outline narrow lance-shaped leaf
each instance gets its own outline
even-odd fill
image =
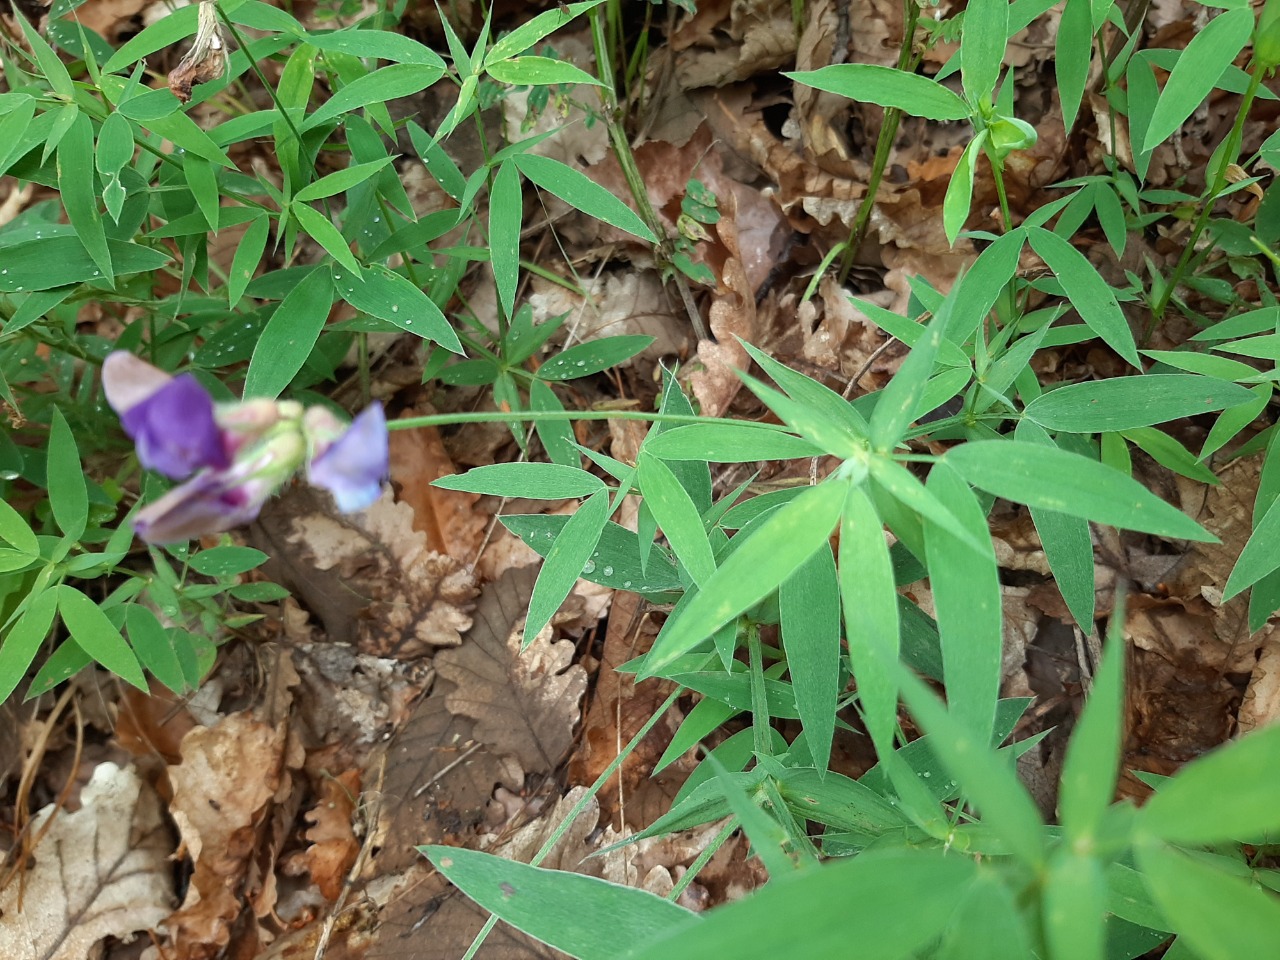
[[[784,72],[783,76],[810,87],[843,96],[855,101],[875,103],[884,107],[895,107],[909,114],[939,121],[967,119],[971,109],[961,98],[940,83],[923,76],[880,65],[847,63],[827,66],[813,71]]]
[[[971,0],[965,11],[962,34],[961,57],[962,85],[970,104],[992,101],[1005,50],[1009,17],[1009,0]]]
[[[840,586],[850,659],[867,728],[881,756],[892,753],[896,722],[898,689],[897,678],[900,637],[896,587],[882,522],[864,488],[855,486],[849,488],[841,515],[839,568]]]
[[[1216,543],[1216,538],[1183,512],[1160,499],[1132,478],[1088,458],[1062,450],[1014,441],[972,441],[949,450],[945,458],[973,485],[1010,500],[1065,513],[1122,528],[1176,538]]]
[[[1082,630],[1090,634],[1093,629],[1095,610],[1095,595],[1093,547],[1088,520],[1032,505],[1030,512],[1055,581],[1069,610]],[[1025,419],[1017,425],[1015,435],[1019,440],[1051,447],[1055,445],[1047,433],[1035,423]]]
[[[561,530],[544,562],[531,597],[523,634],[522,647],[527,647],[547,624],[568,595],[588,564],[598,544],[609,515],[609,495],[607,489],[600,489],[585,500]]]
[[[932,469],[927,486],[945,508],[969,529],[974,538],[987,545],[984,557],[974,557],[971,547],[937,525],[925,522],[925,534],[928,566],[941,642],[948,702],[952,716],[979,736],[990,738],[1000,686],[1003,641],[1001,589],[994,550],[990,545],[986,517],[969,487],[944,461]]]
[[[1178,128],[1205,99],[1248,41],[1254,25],[1254,15],[1248,7],[1226,10],[1214,18],[1194,35],[1181,54],[1157,102],[1142,145],[1143,151],[1152,149],[1175,132]]]
[[[971,207],[975,170],[977,159],[989,135],[985,129],[978,132],[966,146],[948,183],[943,204],[943,217],[944,231],[949,244],[954,244],[968,217]]]
[[[490,264],[494,275],[500,304],[506,317],[512,317],[515,311],[514,300],[518,281],[520,236],[523,214],[520,174],[512,162],[501,164],[494,176],[490,190],[489,233]]]
[[[1085,324],[1123,358],[1135,367],[1140,367],[1136,344],[1131,331],[1112,290],[1091,263],[1068,242],[1050,231],[1039,228],[1029,232],[1031,245],[1054,273]]]
[[[836,565],[830,549],[821,547],[779,588],[779,610],[782,636],[797,707],[811,754],[820,773],[826,772],[833,737],[837,701],[840,693],[840,593]]]
[[[318,266],[305,276],[279,305],[263,330],[251,358],[245,381],[244,393],[246,397],[258,396],[275,398],[284,390],[302,367],[314,347],[327,318],[333,299],[333,289],[330,271],[323,266]]]
[[[848,485],[835,477],[809,489],[756,524],[745,541],[730,554],[669,626],[647,656],[642,675],[649,676],[713,635],[717,629],[773,592],[827,541],[840,515]]]
[[[652,231],[634,211],[605,188],[578,171],[557,160],[532,154],[520,153],[513,158],[514,165],[532,182],[556,196],[576,209],[650,243],[656,243],[657,239]]]

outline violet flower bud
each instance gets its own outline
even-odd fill
[[[119,414],[125,431],[135,442],[139,459],[144,466],[176,479],[182,479],[203,468],[224,469],[230,461],[221,430],[216,423],[212,398],[193,376],[186,374],[173,378],[124,352],[114,352],[103,363],[103,382],[107,399]]]
[[[333,439],[335,418],[325,408],[311,408],[304,417],[304,427],[313,451],[307,470],[309,483],[330,490],[340,511],[350,512],[367,508],[380,496],[383,484],[389,473],[389,453],[388,436],[384,412],[380,403],[375,403],[364,410],[345,431]]]

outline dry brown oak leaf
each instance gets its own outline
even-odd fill
[[[15,878],[0,894],[0,956],[8,960],[80,960],[99,955],[94,948],[106,937],[128,940],[141,931],[151,930],[167,918],[173,906],[172,838],[161,817],[159,799],[131,768],[102,762],[81,792],[81,808],[72,813],[59,813],[36,848],[29,871]],[[36,835],[55,813],[52,805],[40,811],[31,825]]]
[[[555,768],[570,748],[587,677],[582,667],[571,663],[575,645],[567,640],[552,643],[553,628],[545,628],[523,652],[520,648],[523,624],[537,571],[517,567],[486,588],[474,612],[474,626],[461,647],[440,652],[434,660],[439,676],[457,686],[447,697],[448,710],[475,720],[474,737],[498,754],[512,756],[528,773],[547,772]]]

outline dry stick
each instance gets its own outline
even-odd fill
[[[667,711],[685,691],[685,686],[677,687],[628,743],[624,750],[611,762],[569,812],[565,818],[530,861],[530,865],[537,866],[545,859],[589,803]],[[462,960],[472,960],[498,921],[497,915],[491,915],[475,938]]]
[[[382,791],[386,769],[386,755],[384,752],[379,768],[378,784],[373,792],[377,799],[365,817],[366,825],[365,839],[361,846],[357,857],[344,881],[338,897],[325,919],[317,945],[313,960],[322,960],[332,935],[338,917],[344,909],[347,898],[365,864],[376,834],[376,821],[380,812]]]

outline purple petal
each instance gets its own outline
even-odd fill
[[[125,351],[113,351],[105,360],[102,367],[102,383],[107,400],[117,413],[121,414],[148,398],[171,381],[172,376]]]
[[[308,467],[308,479],[312,484],[331,491],[340,511],[351,512],[369,507],[380,495],[383,483],[389,472],[389,452],[386,422],[381,404],[375,403],[362,412],[341,436],[311,461]]]
[[[126,432],[135,442],[139,459],[144,466],[176,479],[182,479],[203,468],[223,469],[230,465],[222,434],[215,421],[212,398],[193,376],[185,374],[173,379],[131,406],[121,411],[121,421]]]
[[[175,488],[140,511],[134,519],[135,532],[145,541],[156,544],[182,542],[207,534],[221,532],[249,522],[256,518],[271,489],[268,485],[241,482],[224,472],[206,471]]]

